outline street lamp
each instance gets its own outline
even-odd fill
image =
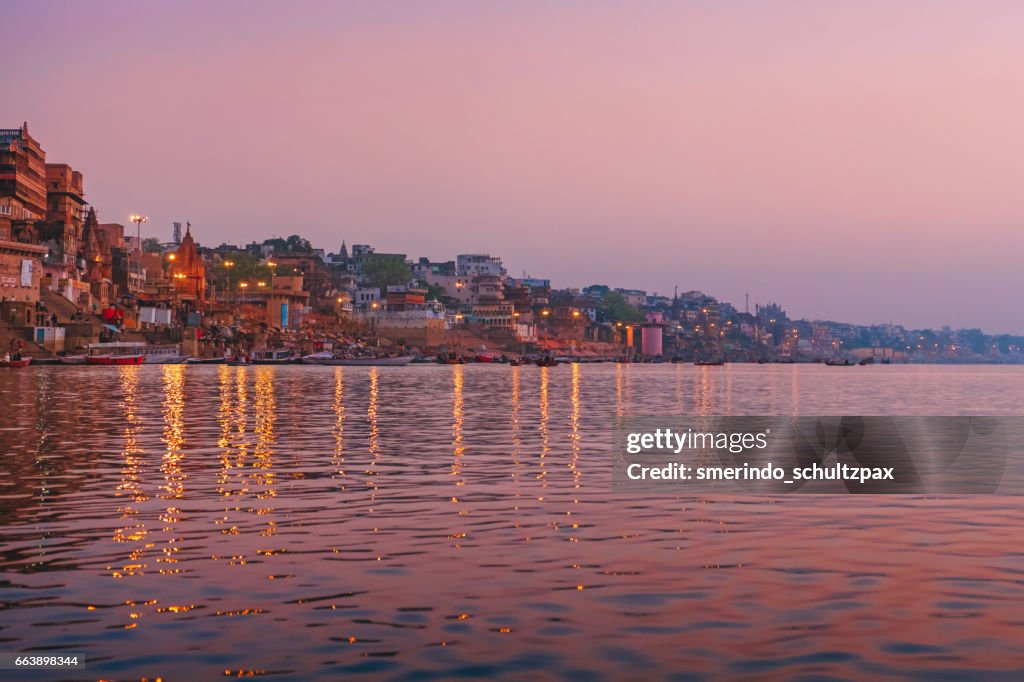
[[[141,255],[142,251],[141,236],[141,224],[148,221],[148,217],[138,214],[132,214],[130,217],[130,221],[137,224],[137,247],[139,252],[137,272],[137,278],[140,278],[141,274]],[[131,273],[129,267],[129,279]]]
[[[227,288],[230,292],[230,269],[236,264],[231,260],[227,260],[223,263],[226,270],[227,284]]]

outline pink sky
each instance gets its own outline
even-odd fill
[[[510,273],[549,277],[557,287],[603,283],[669,293],[697,288],[732,303],[780,301],[793,316],[1024,332],[1021,302],[1024,194],[1024,5],[1014,2],[443,2],[55,3],[0,0],[0,35],[7,55],[0,79],[0,127],[28,123],[53,162],[68,162],[85,173],[86,193],[106,221],[124,221],[132,211],[150,215],[150,232],[168,240],[173,220],[190,220],[199,241],[211,245],[299,233],[332,252],[343,240],[439,259],[478,250],[502,256]]]

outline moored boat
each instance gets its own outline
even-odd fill
[[[26,358],[12,359],[4,359],[0,358],[0,367],[13,368],[21,368],[26,367],[31,363],[32,357],[24,357]]]
[[[696,366],[724,366],[725,362],[722,360],[706,360],[704,361],[697,361],[693,364]]]
[[[60,357],[60,363],[68,365],[80,365],[85,364],[87,356],[83,354],[81,355],[64,356]]]
[[[141,354],[136,355],[92,355],[85,358],[86,364],[99,365],[141,365],[145,360],[145,356]]]
[[[412,362],[415,356],[411,355],[405,355],[403,356],[382,356],[376,357],[372,356],[362,357],[336,357],[320,361],[318,364],[334,366],[403,366]]]
[[[300,358],[294,357],[291,350],[287,349],[261,349],[253,351],[252,357],[252,364],[287,364],[301,360]]]
[[[224,364],[229,358],[222,356],[221,357],[203,358],[190,357],[185,361],[189,364]]]
[[[333,354],[329,351],[321,351],[313,354],[302,356],[301,361],[302,364],[311,364],[315,365],[324,364],[326,360],[329,360],[333,358]]]
[[[440,364],[464,364],[464,359],[454,351],[447,351],[445,352],[439,353],[437,362]]]
[[[553,356],[548,355],[539,357],[536,361],[536,364],[540,367],[553,367],[559,365],[559,360]]]

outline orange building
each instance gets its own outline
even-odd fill
[[[169,275],[173,283],[175,296],[179,302],[190,302],[193,310],[205,304],[206,300],[206,287],[205,266],[199,253],[189,227],[176,252],[168,257],[170,261],[169,269]]]
[[[46,213],[45,224],[37,227],[40,239],[44,241],[52,241],[57,260],[66,267],[68,277],[74,276],[81,240],[85,205],[83,175],[78,171],[74,171],[68,164],[46,164]]]

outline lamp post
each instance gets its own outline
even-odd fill
[[[229,292],[231,291],[230,278],[230,269],[236,264],[231,260],[224,261],[224,265],[226,273],[227,281],[227,287],[226,287]]]
[[[139,253],[137,260],[137,277],[141,277],[141,255],[142,251],[141,236],[141,224],[148,221],[148,217],[138,214],[132,214],[130,217],[130,221],[136,223],[137,227],[137,246]],[[130,262],[129,264],[129,282],[130,280]]]

